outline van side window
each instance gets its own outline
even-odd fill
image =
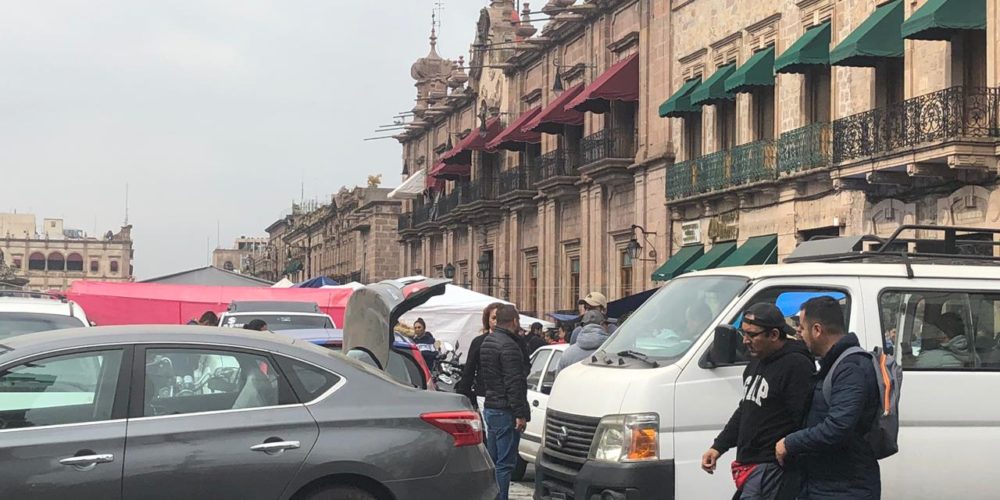
[[[975,369],[1000,370],[1000,293],[930,290],[891,290],[882,292],[879,299],[879,307],[883,339],[887,349],[896,353],[904,369],[913,370],[962,370]]]
[[[781,287],[767,289],[759,293],[746,303],[744,309],[759,303],[767,303],[774,304],[784,315],[789,326],[797,330],[798,324],[798,313],[805,302],[815,297],[826,296],[832,297],[840,302],[845,314],[845,324],[849,324],[850,312],[850,297],[842,290],[816,288],[799,288]],[[737,364],[747,364],[750,360],[750,356],[743,342],[737,342]],[[729,324],[737,328],[741,327],[743,311],[739,311],[737,315],[730,320]]]

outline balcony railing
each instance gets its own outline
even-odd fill
[[[534,191],[536,183],[538,179],[538,169],[530,165],[523,165],[501,172],[500,177],[500,194],[501,196],[518,191]]]
[[[777,174],[776,163],[777,159],[775,142],[771,140],[764,140],[739,146],[730,151],[731,159],[729,185],[741,185],[776,179]]]
[[[561,177],[570,176],[574,177],[579,176],[576,165],[571,165],[572,162],[567,161],[567,156],[562,149],[558,149],[541,155],[538,160],[539,167],[541,174],[541,180],[546,180],[555,177]]]
[[[696,193],[705,193],[719,190],[723,188],[726,180],[729,161],[729,151],[721,151],[700,157],[697,161],[695,183],[694,189]]]
[[[400,232],[414,228],[413,219],[413,213],[407,213],[405,214],[400,214],[398,218],[398,225],[397,229]]]
[[[881,156],[902,148],[908,148],[931,142],[962,138],[1000,138],[998,115],[1000,111],[1000,88],[953,87],[911,99],[894,105],[861,113],[835,121],[833,125],[834,145],[834,162],[839,163],[860,158]]]
[[[786,175],[821,168],[830,167],[832,162],[833,140],[831,123],[817,123],[782,134],[778,141],[778,164],[779,172]]]
[[[668,168],[666,194],[668,200],[676,200],[723,190],[732,187],[776,180],[777,176],[777,147],[774,141],[764,140],[739,146],[731,150],[714,153],[676,164]]]
[[[666,197],[671,200],[689,197],[694,194],[694,174],[697,160],[688,160],[674,165],[668,168],[667,172]]]
[[[449,215],[462,204],[462,197],[463,185],[460,185],[447,194],[442,196],[437,203],[436,217],[439,218]]]
[[[457,190],[460,194],[460,203],[463,205],[483,201],[490,201],[498,199],[498,183],[486,179],[464,184]]]
[[[631,159],[635,157],[635,135],[629,131],[605,129],[582,139],[581,142],[582,164],[587,165],[608,158]]]
[[[411,215],[413,227],[416,227],[427,222],[431,221],[435,212],[433,204],[420,204],[415,206]]]

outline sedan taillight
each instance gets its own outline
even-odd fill
[[[478,413],[471,411],[458,411],[454,412],[428,413],[420,415],[422,420],[446,432],[453,437],[455,447],[474,446],[483,443],[483,425]]]

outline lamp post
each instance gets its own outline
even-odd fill
[[[494,282],[503,296],[503,300],[510,301],[510,277],[506,274],[501,277],[493,277],[492,261],[491,257],[487,252],[483,252],[477,261],[477,269],[478,267],[477,277],[486,282],[489,287],[490,294],[492,294],[492,290]]]
[[[642,226],[636,225],[631,225],[632,236],[626,247],[626,251],[629,257],[633,261],[656,261],[657,257],[657,252],[648,238],[648,235],[655,235],[658,233],[646,231]],[[644,240],[649,246],[648,258],[644,258],[641,252],[643,248],[642,246],[636,237],[635,232],[638,229],[641,233]]]

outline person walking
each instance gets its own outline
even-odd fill
[[[531,325],[530,329],[524,337],[529,357],[538,349],[548,344],[547,343],[543,336],[543,326],[540,322],[536,322]]]
[[[264,320],[258,319],[254,319],[244,325],[243,329],[263,332],[268,330],[268,325]]]
[[[478,409],[479,386],[478,379],[480,372],[480,354],[481,346],[486,337],[496,327],[496,310],[504,303],[496,302],[487,306],[482,312],[482,328],[479,335],[472,340],[469,347],[467,360],[463,367],[461,379],[455,386],[456,393],[465,395],[470,401],[474,408]]]
[[[423,357],[427,367],[434,367],[434,363],[437,358],[436,341],[432,334],[428,332],[425,321],[421,318],[417,318],[414,323],[413,328],[414,335],[413,340],[417,346]]]
[[[808,398],[812,391],[811,380],[814,370],[814,362],[805,344],[791,338],[795,333],[776,306],[769,303],[758,303],[744,311],[740,332],[743,343],[752,358],[743,373],[744,392],[739,404],[725,427],[702,457],[702,469],[713,475],[720,457],[733,447],[737,447],[737,456],[731,467],[737,490],[733,500],[759,500],[794,499],[798,492],[799,482],[797,473],[781,467],[775,458],[775,444],[783,437],[798,429],[806,411]]]
[[[588,358],[610,337],[602,325],[606,319],[599,309],[591,309],[584,314],[577,341],[564,351],[558,366],[559,372],[567,367]]]
[[[515,333],[519,323],[519,314],[515,306],[505,304],[496,309],[496,325],[492,334],[485,337],[480,350],[480,378],[485,396],[483,415],[487,429],[487,450],[496,465],[496,477],[499,489],[498,500],[507,500],[512,473],[517,464],[520,433],[524,431],[530,416],[527,394],[528,358],[523,339]]]
[[[217,315],[212,311],[207,311],[202,314],[200,318],[196,320],[192,319],[187,323],[188,325],[209,326],[219,326],[219,319]]]
[[[873,449],[865,435],[871,430],[880,407],[878,384],[874,367],[867,353],[848,355],[837,361],[848,348],[860,346],[857,336],[846,331],[843,311],[838,301],[828,296],[812,298],[803,304],[799,313],[799,334],[809,349],[821,362],[804,428],[787,436],[775,444],[775,455],[780,464],[796,458],[802,471],[802,486],[798,499],[803,500],[831,499],[844,500],[875,500],[881,497],[880,469]],[[829,403],[824,396],[822,380],[829,374],[832,382]],[[836,369],[830,372],[836,361]]]

